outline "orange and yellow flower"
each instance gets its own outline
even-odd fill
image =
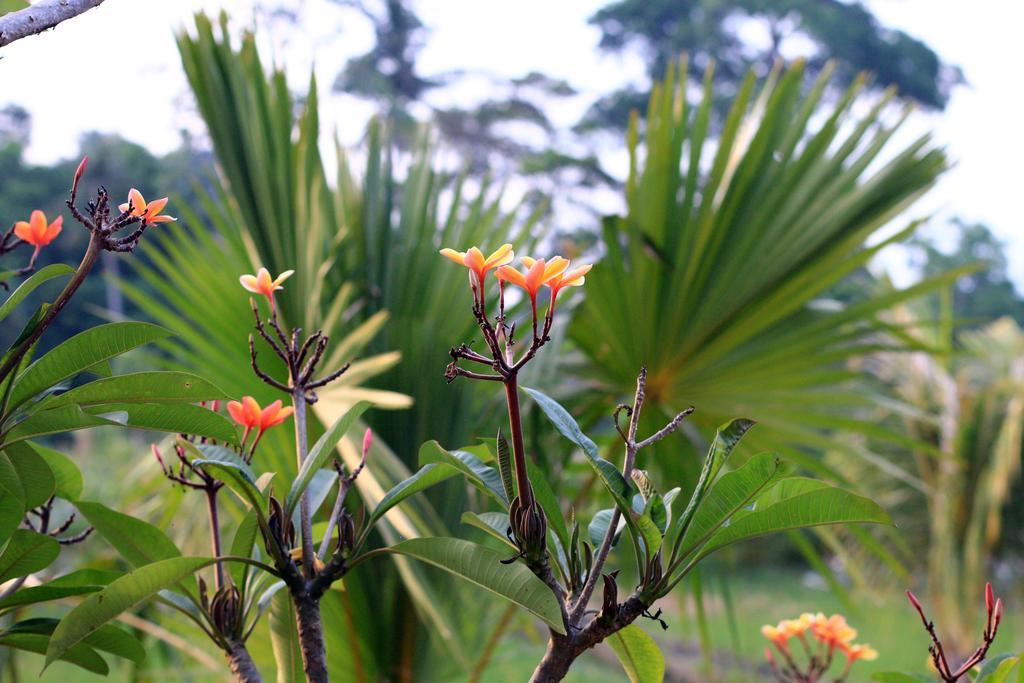
[[[119,205],[119,209],[122,213],[130,211],[130,215],[141,218],[143,222],[149,224],[175,221],[176,219],[169,215],[160,215],[160,211],[164,209],[168,201],[167,197],[147,202],[141,193],[135,188],[131,188],[128,202]]]
[[[569,286],[582,286],[585,281],[585,275],[594,267],[590,264],[583,264],[570,269],[567,261],[567,266],[562,273],[547,283],[551,290],[552,301],[556,298],[558,293],[561,288]]]
[[[259,435],[268,429],[281,423],[294,412],[292,407],[283,407],[281,400],[276,400],[265,408],[261,408],[257,401],[251,396],[244,396],[241,402],[232,401],[227,404],[228,412],[235,421],[246,429],[246,436],[255,429]]]
[[[857,636],[857,631],[848,625],[844,617],[837,614],[827,618],[822,613],[818,613],[815,617],[810,629],[818,640],[833,648],[848,644]]]
[[[29,222],[20,221],[15,224],[14,233],[17,237],[31,245],[35,246],[37,251],[42,247],[48,245],[61,233],[63,217],[59,215],[53,222],[48,224],[45,214],[40,210],[34,210],[31,214]]]
[[[869,645],[865,644],[845,644],[840,647],[846,655],[850,663],[860,660],[869,661],[877,660],[878,652]]]
[[[471,247],[467,252],[461,252],[448,248],[441,249],[440,254],[470,269],[476,275],[477,281],[482,285],[488,272],[492,269],[502,267],[511,262],[514,257],[513,249],[511,244],[506,243],[485,258],[483,252],[477,247]]]
[[[282,283],[294,274],[295,270],[289,270],[282,273],[275,279],[272,279],[269,272],[266,268],[261,267],[255,275],[248,274],[240,276],[239,280],[242,286],[248,291],[266,296],[270,302],[272,309],[274,305],[274,292],[283,289]]]
[[[558,255],[549,260],[525,257],[521,259],[527,270],[522,272],[509,265],[502,266],[496,272],[496,277],[500,280],[514,284],[524,289],[535,304],[540,287],[550,284],[562,275],[570,262]]]

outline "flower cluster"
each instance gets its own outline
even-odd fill
[[[877,658],[878,653],[868,645],[852,643],[858,632],[849,625],[842,615],[837,614],[827,617],[821,612],[816,614],[804,613],[799,618],[780,621],[777,625],[764,625],[760,631],[771,643],[781,656],[781,664],[777,661],[770,647],[765,649],[766,657],[777,680],[782,681],[798,681],[812,683],[821,679],[829,669],[837,649],[846,656],[846,666],[836,681],[844,681],[856,660],[870,661]],[[799,642],[807,658],[806,664],[801,668],[789,643],[794,639]]]

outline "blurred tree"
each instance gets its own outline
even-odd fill
[[[948,253],[940,250],[933,239],[919,237],[908,243],[917,250],[915,263],[925,278],[969,263],[984,262],[985,268],[964,276],[957,281],[953,290],[953,316],[959,326],[972,328],[982,326],[1002,316],[1012,316],[1019,324],[1024,325],[1024,298],[1019,294],[1007,273],[1006,244],[993,234],[987,226],[977,223],[968,223],[956,217],[952,222],[959,234],[956,247]]]
[[[617,0],[598,11],[589,21],[601,30],[600,48],[612,52],[639,50],[653,79],[664,72],[668,66],[686,52],[690,74],[699,79],[710,62],[716,62],[715,80],[721,104],[729,101],[750,67],[764,76],[778,58],[806,57],[808,74],[815,75],[830,59],[837,62],[834,86],[838,91],[851,83],[858,72],[867,70],[875,74],[875,88],[896,87],[900,95],[931,109],[944,109],[953,87],[964,80],[959,69],[943,63],[929,46],[901,31],[885,28],[862,3],[836,0]],[[618,90],[597,101],[579,124],[579,129],[624,128],[630,109],[645,110],[647,86]]]

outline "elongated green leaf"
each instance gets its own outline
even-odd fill
[[[137,568],[111,583],[99,592],[90,595],[68,613],[55,628],[46,651],[46,666],[64,655],[68,650],[84,640],[91,634],[123,612],[152,597],[160,591],[180,582],[197,571],[214,563],[214,559],[201,557],[175,557],[162,560]]]
[[[631,683],[660,683],[664,680],[665,666],[664,655],[655,640],[637,625],[631,624],[609,637],[606,641],[618,658]]]
[[[505,494],[506,499],[510,501],[517,495],[512,469],[512,459],[510,449],[507,441],[499,429],[496,439],[496,444],[498,468]]]
[[[139,641],[129,633],[118,627],[111,624],[107,624],[100,627],[85,638],[82,642],[86,646],[115,655],[139,664],[145,657],[145,651]],[[10,632],[30,633],[50,636],[58,624],[60,620],[47,618],[36,618],[20,622],[13,627]]]
[[[233,423],[223,416],[205,407],[188,403],[111,403],[86,408],[86,412],[92,414],[104,414],[112,412],[125,415],[125,424],[130,427],[174,434],[187,434],[216,440],[223,443],[238,444],[239,435]]]
[[[43,401],[39,407],[46,410],[76,404],[82,406],[119,403],[162,403],[207,401],[227,398],[223,391],[204,379],[190,373],[171,371],[147,371],[99,379]]]
[[[389,510],[402,502],[408,497],[455,476],[458,472],[455,468],[443,463],[433,463],[424,466],[410,477],[397,484],[385,494],[370,515],[366,523],[367,530]]]
[[[263,493],[259,489],[247,464],[236,456],[237,462],[221,459],[197,459],[192,461],[194,465],[201,468],[218,480],[223,482],[253,509],[257,512],[258,518],[265,514],[266,499]],[[229,453],[227,449],[221,449]]]
[[[500,475],[494,468],[485,464],[476,456],[465,450],[448,451],[435,441],[428,441],[421,446],[419,452],[419,459],[420,465],[438,462],[447,464],[466,475],[470,483],[507,509],[509,502],[505,497]]]
[[[47,435],[101,426],[124,425],[128,417],[126,413],[113,412],[94,415],[85,412],[78,405],[67,405],[55,409],[38,412],[20,422],[0,438],[3,447],[21,441]]]
[[[59,599],[67,597],[95,592],[101,589],[115,579],[123,574],[120,572],[91,569],[80,569],[52,580],[43,584],[22,589],[0,601],[0,612],[14,607]]]
[[[0,555],[0,584],[10,579],[25,576],[45,568],[51,564],[58,556],[60,547],[56,539],[25,529],[16,529]]]
[[[230,547],[230,555],[234,557],[251,557],[259,529],[258,519],[256,511],[249,509],[236,528]],[[248,564],[233,563],[228,567],[236,586],[245,586],[247,576],[250,568]]]
[[[75,376],[95,366],[136,347],[170,336],[167,330],[152,324],[135,322],[117,322],[91,328],[66,340],[34,362],[17,377],[11,394],[10,405],[13,409],[38,394],[64,380]]]
[[[81,472],[76,464],[67,455],[33,442],[22,442],[22,444],[31,447],[46,463],[50,469],[55,479],[55,496],[68,500],[75,500],[80,496],[83,486],[83,480]]]
[[[871,500],[834,487],[828,487],[785,499],[760,510],[756,510],[713,534],[701,551],[699,557],[703,557],[723,547],[744,540],[780,531],[826,524],[849,523],[868,523],[891,524],[891,518],[883,509]]]
[[[75,269],[65,264],[51,264],[35,272],[22,283],[0,306],[0,321],[7,317],[15,307],[40,285],[54,278],[73,273]]]
[[[702,471],[686,508],[680,517],[676,527],[673,532],[674,537],[686,532],[698,508],[702,503],[706,492],[736,445],[743,436],[753,425],[753,421],[742,419],[735,419],[717,429],[715,438],[704,461]]]
[[[277,668],[277,683],[299,683],[305,680],[303,670],[294,609],[287,594],[277,591],[271,597],[269,617],[271,644]]]
[[[606,534],[614,513],[614,509],[604,509],[597,512],[588,526],[588,532],[591,542],[595,548],[600,547]],[[617,541],[622,530],[626,526],[626,522],[620,516],[613,541],[613,545]]]
[[[56,490],[56,482],[53,472],[45,460],[30,446],[22,442],[7,446],[0,455],[0,479],[5,487],[12,489],[19,485],[21,494],[27,508],[34,508],[43,504]],[[11,478],[12,471],[15,476]]]
[[[522,564],[503,565],[500,560],[507,559],[494,550],[464,540],[449,538],[420,538],[403,541],[392,547],[391,551],[418,559],[441,568],[521,606],[544,621],[553,629],[560,633],[565,633],[557,601],[547,586]]]
[[[986,659],[981,669],[978,673],[975,683],[1005,683],[1008,677],[1021,660],[1021,656],[1015,656],[1008,654],[1000,654]]]
[[[78,643],[62,653],[58,659],[70,663],[87,671],[106,676],[109,672],[109,667],[106,662],[94,649],[83,643]],[[31,633],[11,633],[9,634],[0,634],[0,645],[38,654],[45,654],[49,645],[50,637],[46,635]]]
[[[182,555],[174,542],[162,531],[149,523],[126,514],[116,511],[96,502],[80,501],[74,503],[79,511],[105,540],[130,564],[137,568],[161,560],[177,557]]]
[[[737,470],[727,473],[714,483],[707,494],[699,505],[690,525],[686,529],[680,544],[681,556],[687,555],[705,541],[738,510],[749,503],[759,494],[774,483],[782,471],[780,460],[774,454],[764,453],[754,457]]]
[[[333,455],[338,442],[342,439],[355,422],[372,404],[367,401],[360,401],[354,405],[331,426],[310,449],[304,462],[292,485],[286,500],[285,511],[286,515],[291,515],[297,505],[302,493],[310,483],[315,473],[326,465]]]
[[[510,524],[508,514],[503,512],[486,512],[478,514],[471,511],[464,511],[461,517],[461,522],[477,528],[514,549],[515,545],[509,540]]]

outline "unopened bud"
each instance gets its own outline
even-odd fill
[[[995,602],[993,613],[993,631],[997,628],[1001,620],[1003,613],[1003,604],[1001,598],[997,598]]]
[[[990,582],[986,582],[985,591],[985,600],[986,608],[987,612],[991,614],[994,608],[994,594],[992,586]]]
[[[270,496],[269,505],[269,513],[267,522],[272,539],[265,539],[268,552],[275,554],[271,547],[272,542],[276,543],[279,549],[289,549],[294,546],[295,530],[293,522],[286,516],[280,503],[274,496]]]
[[[73,189],[77,190],[77,187],[83,174],[86,169],[89,160],[88,156],[84,156],[77,168],[74,175],[73,184]]]
[[[210,603],[209,611],[212,621],[220,633],[229,636],[239,636],[242,624],[241,603],[239,591],[233,584],[217,591]]]
[[[547,535],[547,522],[543,511],[534,499],[527,507],[522,505],[521,498],[517,496],[510,506],[510,519],[515,539],[521,551],[529,561],[541,558],[546,551]]]
[[[373,437],[372,429],[367,428],[364,434],[362,445],[362,456],[364,460],[366,458],[372,445]]]
[[[342,557],[347,557],[351,552],[354,547],[356,536],[355,524],[353,518],[347,509],[343,509],[339,515],[337,520],[338,534],[338,551],[342,553]]]
[[[616,579],[618,571],[608,574],[602,574],[604,585],[601,614],[597,618],[610,623],[617,613],[618,607],[618,597]]]

